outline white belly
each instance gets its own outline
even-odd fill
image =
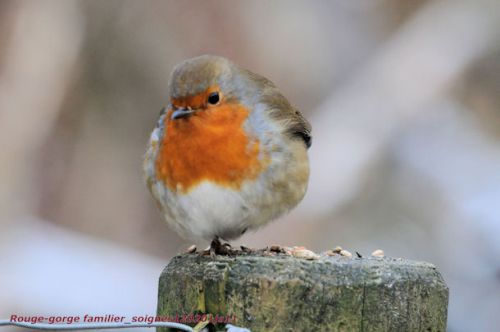
[[[228,240],[240,236],[246,229],[250,227],[249,222],[256,219],[252,212],[253,209],[249,208],[241,194],[232,189],[227,188],[205,181],[188,192],[184,194],[172,192],[161,183],[156,183],[155,188],[160,200],[169,201],[164,206],[164,214],[167,222],[178,230],[185,237],[194,239],[201,238],[211,241],[216,235]]]

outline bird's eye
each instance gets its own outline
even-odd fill
[[[216,105],[219,101],[219,93],[217,92],[212,92],[208,97],[208,103],[214,105]]]

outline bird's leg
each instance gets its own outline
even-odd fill
[[[220,236],[215,236],[211,243],[209,251],[212,258],[216,258],[215,257],[217,254],[222,255],[229,255],[232,253],[232,249],[230,244],[228,243],[222,243],[219,237]]]
[[[219,252],[220,254],[220,248],[222,245],[218,236],[215,236],[210,245],[210,250],[209,248],[210,255],[213,259]]]

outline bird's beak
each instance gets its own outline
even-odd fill
[[[188,116],[194,112],[192,109],[186,108],[181,108],[174,110],[174,111],[171,116],[172,121],[173,120],[187,117]]]

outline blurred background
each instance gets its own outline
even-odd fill
[[[247,68],[270,78],[312,123],[311,178],[307,197],[293,213],[235,242],[256,248],[274,244],[305,246],[319,252],[338,246],[367,255],[379,247],[389,256],[429,261],[438,266],[450,288],[449,331],[498,331],[500,304],[500,2],[496,1],[397,1],[393,0],[317,1],[31,1],[0,1],[0,301],[0,319],[14,314],[76,315],[88,313],[126,315],[155,314],[157,278],[169,259],[189,246],[164,224],[143,182],[141,164],[148,137],[167,98],[167,83],[172,66],[184,59],[206,53],[222,55]]]

